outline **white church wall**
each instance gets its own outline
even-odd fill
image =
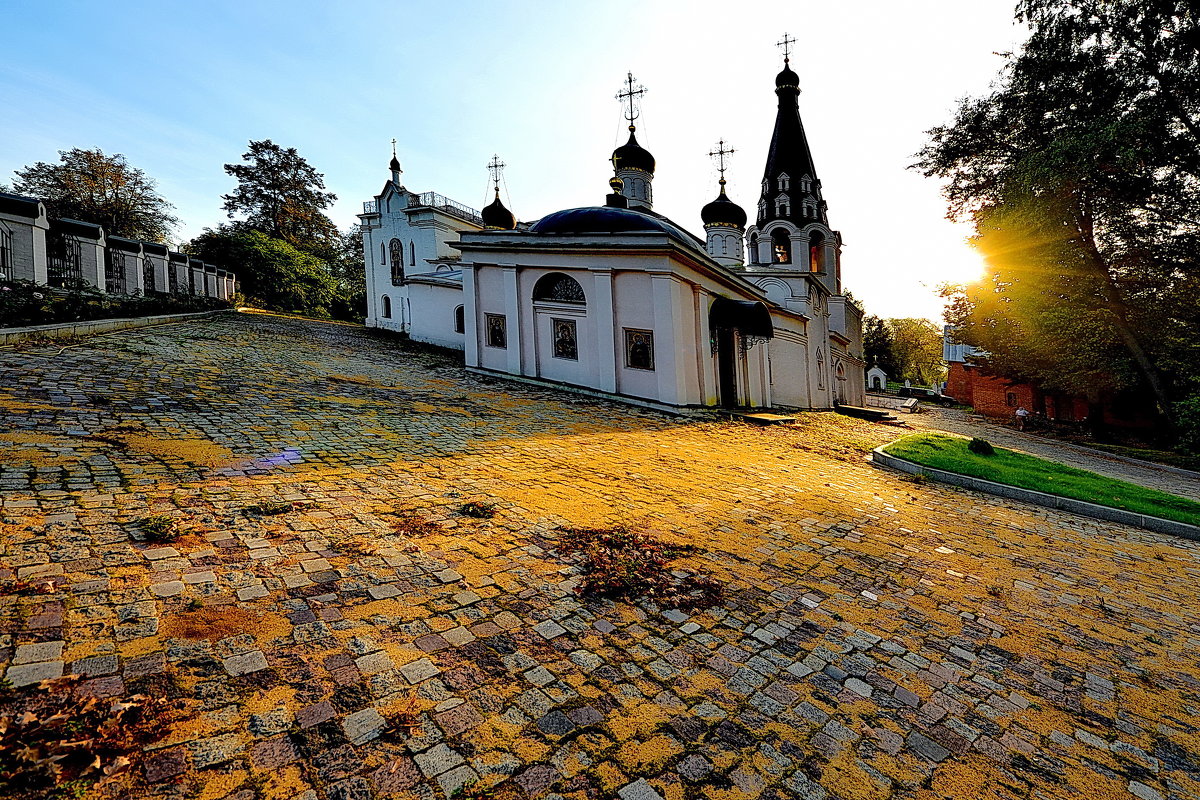
[[[619,393],[655,400],[658,394],[658,373],[662,368],[662,353],[666,340],[655,328],[654,305],[649,276],[645,273],[621,271],[613,274],[614,300],[614,312],[616,344],[617,384]],[[653,354],[653,369],[631,368],[627,363],[625,330],[650,332]]]
[[[508,371],[509,356],[507,348],[512,345],[514,337],[518,335],[506,307],[504,277],[500,269],[486,268],[475,269],[476,297],[477,310],[475,324],[478,340],[479,366],[486,369],[504,372]],[[500,349],[489,342],[488,315],[497,315],[505,320],[506,347]]]
[[[415,282],[408,286],[407,299],[404,315],[410,336],[413,340],[444,347],[460,350],[464,349],[464,334],[455,331],[455,308],[464,305],[462,290],[454,287]]]
[[[775,337],[769,342],[768,349],[773,401],[777,405],[801,408],[811,408],[812,404],[809,390],[808,359],[808,338],[796,331],[777,329]]]

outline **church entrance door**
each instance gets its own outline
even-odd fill
[[[732,409],[738,407],[736,370],[737,344],[734,329],[724,327],[716,329],[717,343],[717,365],[719,398],[722,408]]]

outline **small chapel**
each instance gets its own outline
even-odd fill
[[[716,198],[698,207],[703,238],[653,210],[654,156],[637,141],[635,99],[641,90],[630,75],[620,96],[628,101],[629,138],[611,154],[614,171],[604,203],[556,211],[531,222],[518,222],[500,200],[498,158],[491,162],[496,199],[480,212],[432,192],[416,193],[404,187],[399,160],[393,152],[389,179],[361,215],[368,299],[367,326],[404,333],[414,340],[462,350],[467,371],[544,385],[678,413],[694,409],[830,409],[838,405],[862,405],[865,397],[861,310],[841,286],[841,234],[829,227],[827,209],[799,111],[799,78],[790,65],[784,36],[784,66],[774,80],[778,106],[754,221],[726,194],[724,141],[715,150],[721,176]]]

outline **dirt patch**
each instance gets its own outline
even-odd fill
[[[165,618],[164,633],[167,637],[194,640],[216,640],[244,633],[255,633],[263,621],[264,615],[234,606],[221,606],[204,608],[179,613]]]

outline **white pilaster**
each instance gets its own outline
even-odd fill
[[[523,343],[522,338],[523,328],[520,310],[520,297],[518,281],[518,271],[516,265],[501,265],[502,279],[504,290],[504,305],[506,317],[507,343],[507,364],[508,372],[518,375],[523,375]]]
[[[484,327],[478,313],[475,264],[462,264],[462,271],[464,315],[464,355],[465,365],[469,367],[480,367],[479,351],[481,335],[484,331]]]
[[[593,289],[588,311],[593,320],[597,359],[598,390],[616,394],[617,384],[618,358],[623,357],[623,342],[618,345],[618,337],[624,335],[617,329],[613,293],[613,274],[611,270],[603,269],[593,271]]]

